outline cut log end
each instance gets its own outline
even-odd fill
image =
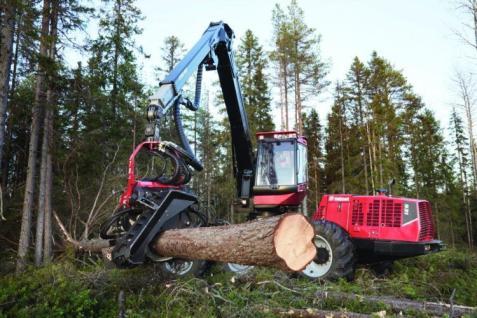
[[[289,214],[283,216],[278,223],[275,232],[273,240],[276,253],[285,263],[290,270],[297,271],[303,270],[316,255],[316,249],[313,243],[314,234],[314,228],[306,218],[300,214]]]

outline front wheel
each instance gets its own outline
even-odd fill
[[[318,279],[335,280],[340,278],[353,279],[355,267],[354,247],[348,235],[342,228],[335,224],[324,220],[313,222],[316,235],[315,234],[314,242],[317,252],[315,257],[311,263],[302,271],[303,276],[313,279]]]
[[[247,274],[254,268],[254,266],[237,264],[235,263],[225,263],[223,264],[223,268],[226,272],[230,272],[234,274],[239,276]]]
[[[197,277],[201,276],[204,272],[207,266],[206,261],[200,260],[185,260],[173,258],[170,260],[161,262],[159,265],[161,273],[168,279],[176,279],[182,277]]]
[[[176,279],[182,277],[199,277],[204,273],[208,266],[208,262],[203,260],[187,260],[176,258],[171,258],[167,257],[163,258],[151,255],[148,257],[155,262],[159,262],[159,268],[163,276],[168,279]],[[178,215],[176,219],[171,220],[169,226],[172,228],[181,228],[205,226],[207,223],[205,216],[193,209],[189,208]]]

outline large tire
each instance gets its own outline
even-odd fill
[[[238,276],[246,275],[247,274],[252,270],[253,270],[254,266],[237,264],[233,263],[224,263],[222,268],[223,268],[224,271],[233,273],[234,274]]]
[[[159,264],[159,268],[163,277],[167,279],[177,279],[183,277],[198,277],[202,275],[205,271],[207,267],[207,262],[202,260],[185,260],[173,258],[172,260],[164,261]]]
[[[342,228],[335,224],[324,220],[313,222],[315,230],[315,237],[314,242],[317,249],[317,254],[314,259],[302,272],[303,275],[311,279],[316,279],[335,280],[340,278],[344,278],[351,281],[354,277],[355,265],[354,247],[348,235]]]
[[[160,257],[154,260],[158,262],[159,269],[163,277],[167,279],[175,279],[183,277],[199,277],[204,273],[208,266],[208,262],[203,260],[186,260],[175,258],[167,258],[162,261]],[[176,220],[173,220],[174,224],[173,228],[199,227],[206,225],[207,221],[204,217],[193,209],[189,208],[180,214]]]

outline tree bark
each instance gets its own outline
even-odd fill
[[[289,122],[288,103],[288,76],[287,65],[286,61],[282,61],[283,65],[282,64],[283,69],[283,73],[282,74],[283,78],[284,98],[285,120],[285,130],[288,131],[289,129]]]
[[[47,160],[49,131],[48,128],[49,127],[48,120],[50,110],[48,108],[45,113],[43,125],[44,129],[43,130],[41,153],[40,176],[38,200],[38,209],[36,227],[35,250],[35,265],[39,267],[42,263],[43,255],[44,228],[45,208],[46,183],[47,171]],[[52,93],[48,90],[47,95],[49,95]],[[48,100],[50,96],[47,96],[47,100]]]
[[[53,123],[53,115],[51,112],[49,123],[49,147],[47,157],[47,173],[46,178],[45,201],[44,231],[44,240],[43,263],[48,264],[52,258],[52,234],[53,236],[52,227],[52,190],[53,186],[52,182],[53,178],[52,155],[51,151],[52,147]]]
[[[312,241],[314,237],[314,228],[302,214],[285,214],[278,216],[256,220],[245,223],[213,227],[174,229],[165,231],[152,243],[152,250],[161,256],[188,259],[200,259],[213,261],[237,263],[247,265],[254,265],[275,267],[284,270],[300,271],[315,257],[316,249]],[[71,237],[56,213],[53,214],[67,241],[71,243],[77,250],[92,252],[100,252],[109,247],[109,240],[90,240],[78,241]]]
[[[45,258],[49,258],[44,253],[44,242],[49,241],[45,231],[47,227],[51,229],[51,214],[47,219],[46,215],[48,209],[47,204],[51,209],[52,187],[51,183],[52,173],[51,143],[53,112],[55,104],[55,74],[50,73],[47,80],[48,89],[46,95],[46,109],[44,119],[43,135],[41,155],[41,162],[40,185],[39,195],[38,214],[36,232],[35,257],[35,265],[40,266]],[[50,17],[50,43],[48,55],[51,63],[55,61],[57,36],[57,26],[59,5],[58,0],[52,0],[52,9]],[[50,224],[46,225],[47,220]],[[51,230],[49,234],[51,239]],[[51,253],[51,247],[48,252]]]
[[[120,45],[121,41],[120,36],[120,23],[121,25],[120,19],[122,19],[121,14],[122,9],[121,6],[121,1],[117,0],[115,4],[115,34],[113,42],[114,44],[114,50],[113,73],[111,97],[112,105],[113,116],[116,116],[118,109],[117,101],[118,101],[118,69],[119,65]]]
[[[346,193],[345,173],[344,156],[343,150],[344,146],[343,135],[343,113],[341,110],[339,116],[339,125],[340,145],[340,152],[341,172],[342,193]]]
[[[0,57],[1,55],[0,64],[0,166],[3,160],[3,151],[5,139],[5,133],[6,113],[8,101],[8,97],[10,73],[10,69],[12,61],[13,43],[15,24],[16,10],[16,6],[14,2],[10,1],[5,5],[2,20],[0,46]]]
[[[302,214],[285,214],[278,216],[261,219],[239,224],[214,227],[192,228],[168,230],[161,234],[153,245],[153,249],[158,255],[189,259],[200,259],[249,265],[273,266],[284,270],[301,271],[315,256],[316,250],[312,242],[314,235],[314,229],[307,219]]]
[[[26,258],[30,241],[30,235],[32,219],[32,212],[34,200],[34,192],[36,172],[36,165],[40,128],[43,110],[44,94],[45,66],[40,61],[38,72],[36,78],[35,99],[32,114],[32,119],[28,158],[28,165],[24,199],[22,211],[22,217],[17,260],[16,268],[17,272],[23,271],[26,264]],[[42,17],[41,37],[40,44],[40,55],[42,59],[46,59],[48,54],[48,42],[50,10],[50,0],[44,0],[43,4]]]

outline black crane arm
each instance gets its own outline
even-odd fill
[[[200,39],[194,46],[160,84],[158,92],[151,100],[152,104],[148,109],[148,119],[153,122],[153,127],[146,128],[146,135],[151,139],[159,140],[159,120],[170,109],[183,99],[181,93],[188,79],[197,71],[200,86],[202,68],[209,70],[217,70],[231,129],[231,133],[234,169],[238,197],[242,199],[248,199],[251,194],[252,183],[254,171],[254,154],[250,137],[247,116],[245,110],[236,66],[232,49],[233,31],[228,25],[222,22],[211,23]],[[188,102],[184,103],[189,109],[196,110],[198,106]],[[198,104],[197,100],[194,104]]]

